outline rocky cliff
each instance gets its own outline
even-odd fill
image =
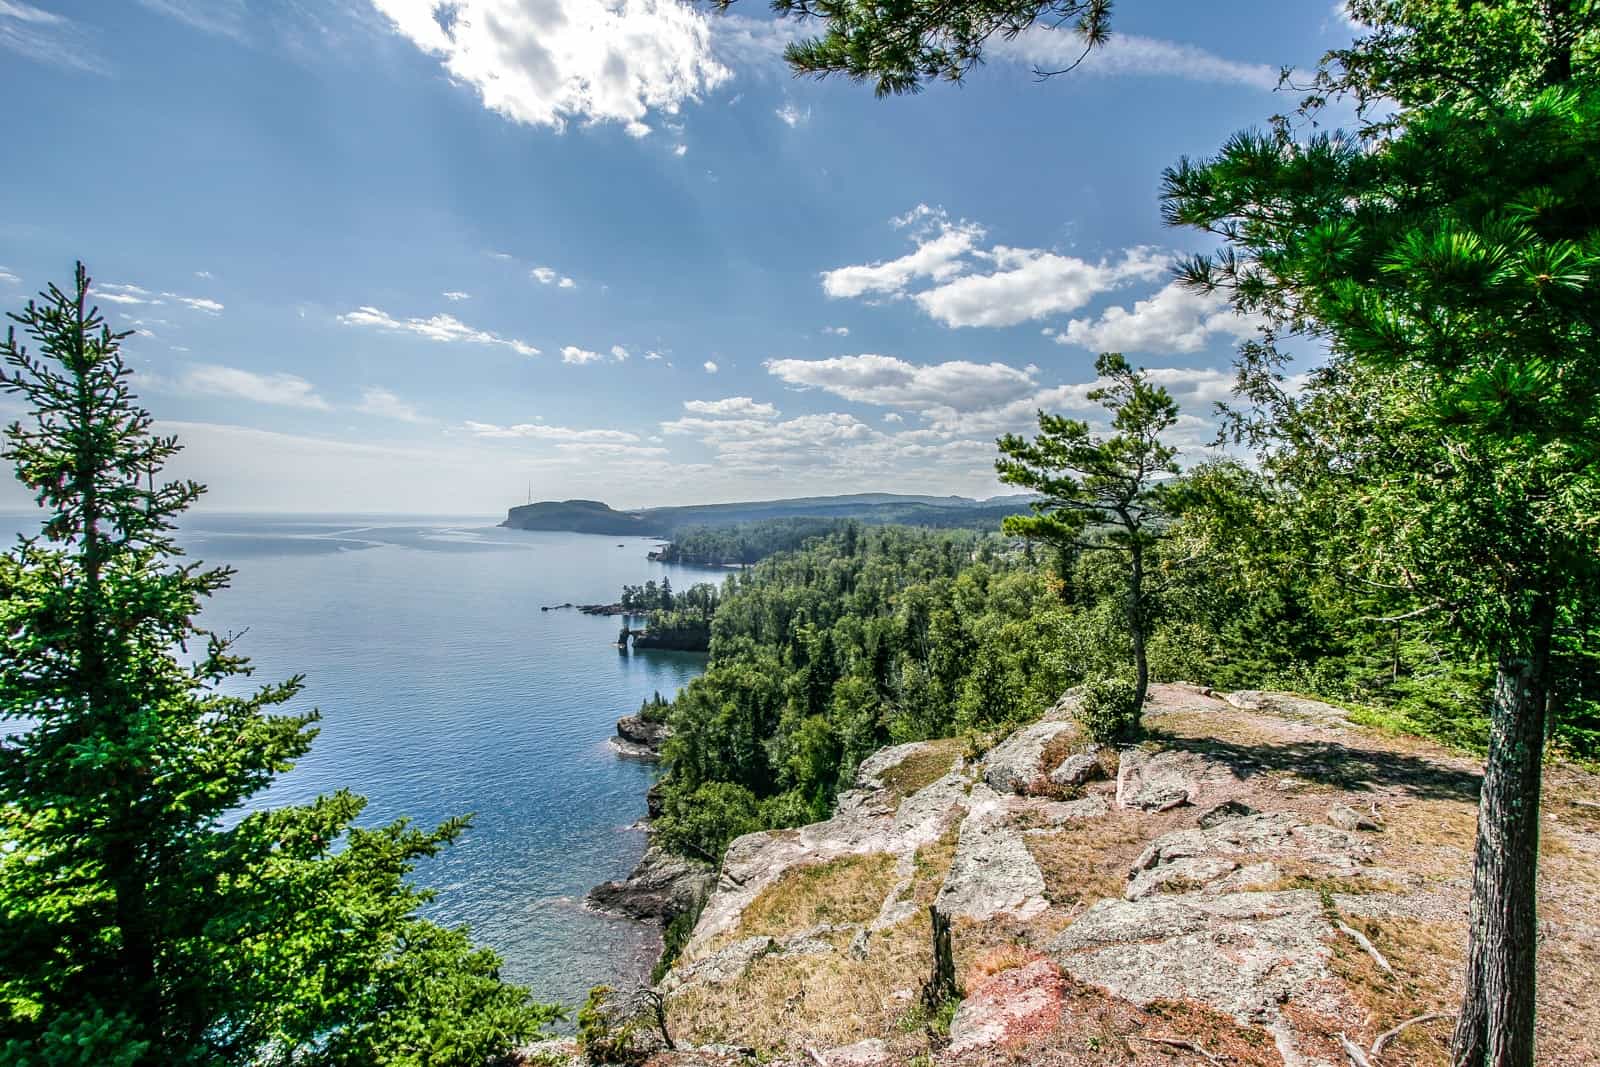
[[[1355,1047],[1372,1065],[1447,1064],[1448,1019],[1426,1020],[1384,1035],[1414,1017],[1454,1010],[1461,965],[1478,781],[1475,763],[1413,739],[1384,736],[1354,726],[1340,708],[1279,693],[1218,694],[1185,686],[1155,686],[1147,713],[1148,740],[1116,751],[1081,742],[1069,699],[975,758],[953,740],[894,746],[869,758],[828,822],[745,836],[731,845],[692,937],[660,986],[677,1051],[657,1053],[657,1064],[733,1064],[758,1053],[768,1063],[838,1067],[989,1064],[1235,1064],[1348,1067]],[[1599,978],[1600,782],[1585,771],[1559,765],[1549,771],[1542,885],[1540,1064],[1592,1064],[1590,1035],[1600,1021],[1592,984]],[[961,1001],[952,1018],[931,1018],[917,1004],[917,988],[930,968],[929,904],[951,917]]]

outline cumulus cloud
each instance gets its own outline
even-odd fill
[[[647,361],[660,361],[663,357],[660,352],[653,350],[649,350],[644,355],[644,359]]]
[[[825,294],[832,298],[851,298],[871,294],[899,295],[914,279],[925,277],[937,281],[952,277],[963,270],[962,257],[971,252],[984,233],[983,228],[967,221],[952,221],[943,210],[920,204],[906,215],[893,221],[898,228],[911,228],[915,247],[911,252],[894,259],[867,264],[846,266],[823,272],[822,285]]]
[[[790,103],[786,103],[775,111],[775,115],[790,128],[794,128],[808,121],[810,117],[810,109],[801,110]]]
[[[850,332],[849,328],[844,326],[837,326],[835,327],[824,327],[822,332],[826,334],[843,337],[848,336]]]
[[[631,354],[627,348],[619,344],[611,347],[610,351],[614,359],[619,362],[625,361],[630,358]]]
[[[590,350],[583,349],[577,346],[569,345],[561,349],[562,363],[581,365],[602,360],[604,358],[600,353]]]
[[[1076,345],[1096,351],[1159,352],[1195,352],[1217,337],[1238,339],[1250,336],[1256,329],[1255,320],[1235,314],[1223,293],[1197,293],[1174,281],[1148,298],[1136,301],[1131,309],[1119,306],[1107,307],[1097,318],[1075,319],[1053,336],[1057,343]]]
[[[915,302],[934,319],[950,327],[979,326],[1008,326],[1080,308],[1095,296],[1132,280],[1157,278],[1168,268],[1169,258],[1149,248],[1130,248],[1120,259],[1095,262],[1043,250],[997,246],[985,255],[995,268],[987,273],[971,273],[914,295]]]
[[[484,106],[516,122],[564,130],[569,121],[641,124],[652,110],[670,114],[729,79],[733,73],[714,55],[711,26],[705,15],[679,0],[458,0],[448,5],[432,0],[372,0],[397,31],[424,52],[437,57],[452,79],[477,91]]]
[[[767,371],[789,385],[821,389],[847,400],[875,405],[918,409],[954,404],[965,410],[987,409],[1031,392],[1035,388],[1034,373],[997,362],[982,364],[964,361],[953,361],[933,364],[916,364],[894,357],[875,354],[862,354],[816,360],[776,359],[766,362]]]
[[[380,387],[368,387],[362,391],[360,402],[356,405],[356,410],[364,414],[414,423],[419,423],[428,421],[413,404],[403,400],[390,390]]]
[[[673,154],[678,157],[684,157],[689,149],[686,144],[680,143],[673,147]]]
[[[1075,75],[1138,76],[1173,78],[1206,83],[1238,85],[1266,91],[1277,89],[1280,71],[1271,65],[1227,59],[1196,46],[1132,34],[1117,33],[1105,45],[1092,51],[1074,71]],[[1070,28],[1056,29],[1037,24],[1012,39],[998,40],[991,45],[992,55],[1044,69],[1060,69],[1075,63],[1083,53],[1082,39]]]
[[[559,288],[571,289],[576,287],[576,283],[572,278],[562,275],[557,271],[547,266],[537,266],[530,271],[530,277],[543,285],[555,285]]]
[[[444,298],[452,302],[458,302],[464,300],[470,299],[470,294],[464,291],[452,290],[448,290],[441,294]]]
[[[703,367],[706,373],[713,374],[717,373],[719,369],[718,364],[714,361],[708,360],[704,362]]]
[[[517,424],[508,426],[472,421],[466,421],[465,426],[469,433],[477,437],[491,439],[516,439],[581,444],[636,444],[640,439],[632,432],[607,429],[582,429],[549,425],[541,422]]]
[[[757,402],[751,397],[740,396],[713,400],[693,400],[684,402],[684,409],[693,414],[722,417],[767,418],[775,417],[779,411],[771,403]]]
[[[261,374],[243,369],[213,364],[202,364],[191,367],[180,380],[179,385],[182,391],[196,394],[243,400],[264,404],[327,411],[330,405],[317,394],[313,385],[301,377],[286,373]]]
[[[488,331],[477,329],[448,314],[441,314],[425,318],[397,319],[381,309],[370,306],[362,306],[355,311],[338,316],[338,320],[345,325],[374,328],[392,332],[408,332],[439,342],[468,343],[507,347],[524,356],[539,355],[539,349],[516,338],[505,338]]]

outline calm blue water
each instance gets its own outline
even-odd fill
[[[426,825],[458,813],[475,813],[473,826],[456,845],[418,870],[418,880],[439,890],[430,916],[448,924],[469,923],[475,939],[504,954],[506,978],[529,984],[540,997],[574,1005],[594,983],[622,981],[647,966],[653,949],[648,930],[584,912],[580,899],[592,884],[627,873],[643,849],[643,835],[635,828],[654,769],[616,758],[604,743],[617,719],[657,689],[669,695],[702,670],[705,657],[678,653],[619,654],[613,644],[621,620],[539,609],[542,604],[612,602],[622,585],[669,576],[676,588],[727,574],[647,561],[648,540],[497,529],[491,519],[192,516],[181,537],[193,557],[238,567],[233,586],[210,604],[203,620],[214,630],[244,632],[238,648],[254,659],[260,681],[304,672],[308,681],[301,705],[321,708],[321,732],[310,754],[260,798],[266,804],[299,802],[343,786],[370,798],[366,823],[407,815]],[[27,524],[8,516],[3,525],[19,530]]]

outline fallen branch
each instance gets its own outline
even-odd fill
[[[1369,955],[1383,972],[1393,977],[1395,972],[1387,960],[1369,939],[1358,931],[1342,922],[1337,922],[1337,927],[1340,931],[1356,941]]]
[[[819,1067],[828,1067],[826,1062],[816,1050],[806,1045],[803,1050],[808,1058]]]
[[[1389,1044],[1408,1028],[1412,1026],[1434,1021],[1446,1020],[1455,1018],[1454,1013],[1426,1013],[1404,1021],[1381,1034],[1376,1038],[1371,1048],[1370,1055],[1374,1058],[1381,1056]]]
[[[1362,1049],[1349,1039],[1342,1031],[1335,1035],[1350,1061],[1351,1067],[1372,1067],[1371,1063]]]
[[[1175,1048],[1191,1052],[1203,1058],[1210,1063],[1219,1067],[1223,1062],[1220,1058],[1212,1054],[1196,1043],[1182,1039],[1162,1037],[1152,1037],[1140,1035],[1129,1035],[1136,1039],[1151,1043]]]

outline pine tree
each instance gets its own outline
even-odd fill
[[[240,695],[224,685],[251,672],[228,638],[202,629],[195,620],[205,599],[226,588],[232,571],[187,561],[173,540],[174,522],[205,490],[197,482],[159,479],[180,444],[152,432],[152,418],[135,400],[116,334],[90,303],[90,279],[80,263],[71,291],[51,287],[12,319],[38,347],[32,354],[11,328],[1,346],[0,386],[29,405],[29,417],[9,427],[3,454],[47,514],[40,531],[0,555],[0,714],[12,731],[0,747],[0,1059],[16,1065],[395,1064],[479,1065],[539,1031],[556,1013],[498,979],[498,959],[415,915],[429,895],[404,880],[416,860],[434,854],[467,826],[463,818],[423,832],[402,821],[373,830],[354,826],[365,801],[342,790],[307,806],[241,811],[243,804],[310,748],[317,714],[275,713],[301,692],[299,676]]]
[[[1032,442],[1011,434],[997,441],[1002,456],[995,465],[1002,481],[1040,493],[1033,515],[1006,517],[1004,531],[1049,543],[1064,552],[1113,551],[1127,557],[1126,617],[1134,655],[1135,683],[1133,715],[1142,707],[1150,681],[1146,647],[1151,621],[1151,605],[1146,592],[1146,560],[1159,538],[1167,513],[1163,480],[1177,474],[1176,449],[1163,443],[1160,436],[1177,421],[1178,407],[1164,388],[1151,384],[1143,370],[1134,370],[1119,353],[1104,353],[1096,361],[1097,373],[1107,384],[1087,394],[1113,414],[1113,435],[1094,436],[1085,422],[1043,412],[1038,415],[1040,432]]]

